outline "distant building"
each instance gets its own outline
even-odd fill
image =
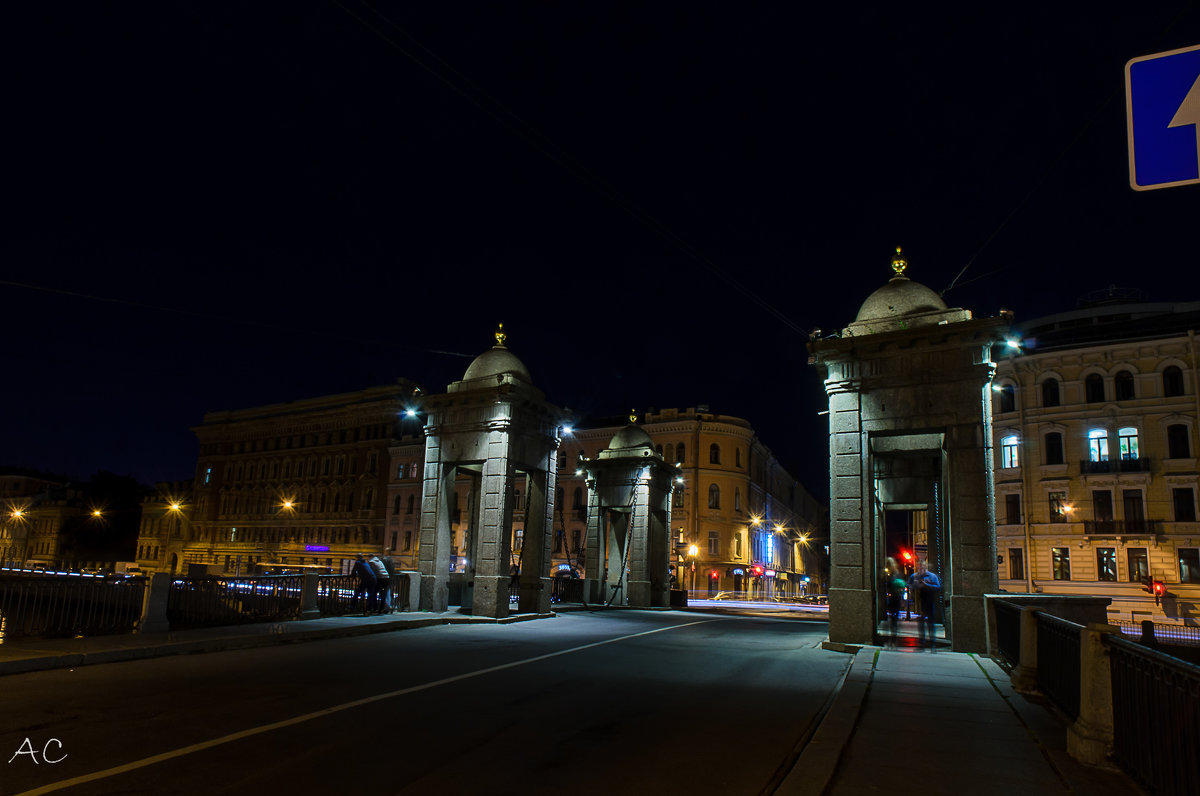
[[[1145,303],[1109,291],[1082,309],[1017,324],[1020,347],[998,352],[993,399],[998,564],[1001,589],[1009,591],[1112,596],[1111,618],[1124,620],[1148,618],[1200,624],[1200,525],[1197,508],[1198,477],[1197,435],[1200,406],[1196,329],[1200,328],[1200,303]],[[1157,604],[1148,587],[1160,580],[1166,593]]]
[[[419,402],[415,385],[403,380],[394,385],[264,407],[209,413],[194,430],[201,446],[194,482],[160,486],[159,495],[144,502],[136,559],[142,570],[242,575],[288,567],[346,572],[358,552],[392,555],[398,569],[417,569],[420,509],[425,450],[421,415],[408,415]],[[825,509],[782,467],[745,420],[695,409],[668,410],[649,415],[643,426],[670,461],[683,465],[684,481],[677,486],[671,515],[679,586],[691,586],[691,563],[695,563],[696,588],[704,592],[729,591],[768,595],[818,591],[823,550],[813,537],[826,531]],[[563,439],[553,527],[552,574],[583,576],[587,497],[584,476],[574,474],[579,455],[593,457],[625,423],[576,430]],[[452,519],[452,570],[463,571],[469,480],[461,480]],[[520,565],[526,491],[520,484],[514,491],[514,564]],[[694,560],[686,554],[692,543],[698,548]]]
[[[0,519],[0,565],[54,568],[61,565],[64,542],[63,529],[66,521],[84,513],[80,490],[71,488],[68,483],[41,476],[17,473],[0,473],[0,499],[3,509]]]
[[[405,418],[418,388],[403,378],[395,384],[358,391],[248,409],[208,413],[194,430],[200,443],[196,474],[189,495],[163,494],[143,507],[144,517],[138,541],[139,564],[149,571],[202,572],[214,574],[249,574],[284,567],[344,571],[360,552],[383,553],[387,543],[384,534],[390,449],[408,438],[415,442],[422,431],[416,421]]]

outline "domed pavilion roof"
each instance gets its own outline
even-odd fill
[[[474,359],[467,369],[463,377],[463,381],[467,381],[492,377],[502,374],[510,374],[522,381],[532,384],[532,379],[526,366],[510,351],[505,347],[504,342],[506,335],[503,330],[503,324],[499,324],[499,330],[495,333],[497,344]]]
[[[861,306],[855,320],[856,322],[885,319],[931,312],[946,311],[948,307],[938,294],[931,289],[903,275],[908,262],[901,255],[898,247],[897,252],[891,264],[896,274],[886,284],[871,294]]]

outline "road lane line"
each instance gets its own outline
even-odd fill
[[[59,781],[17,794],[14,796],[36,796],[114,776],[215,747],[377,702],[528,664],[568,654],[656,633],[727,619],[725,616],[655,629],[579,646],[449,677],[430,682],[348,702],[280,721],[247,729],[99,771]]]

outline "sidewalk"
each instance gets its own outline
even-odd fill
[[[1049,707],[1014,692],[1007,676],[993,660],[972,654],[864,647],[858,651],[844,683],[826,716],[777,792],[789,796],[856,796],[863,794],[1032,794],[1088,793],[1100,796],[1142,793],[1123,773],[1085,767],[1066,755],[1066,722]]]
[[[19,673],[193,653],[226,651],[353,636],[446,624],[483,623],[506,623],[552,617],[553,614],[517,614],[501,619],[470,616],[454,611],[441,613],[410,612],[375,615],[359,615],[153,633],[133,634],[75,639],[13,639],[0,642],[0,676]]]

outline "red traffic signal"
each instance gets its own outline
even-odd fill
[[[912,558],[912,553],[907,550],[901,550],[901,555],[905,562],[911,562]]]
[[[1162,597],[1165,593],[1165,585],[1163,581],[1155,580],[1153,583],[1153,589],[1156,605],[1159,605]]]
[[[709,577],[714,580],[718,578],[718,573],[714,570],[710,572]]]
[[[764,567],[755,565],[753,569],[754,576],[762,576],[764,572]]]

